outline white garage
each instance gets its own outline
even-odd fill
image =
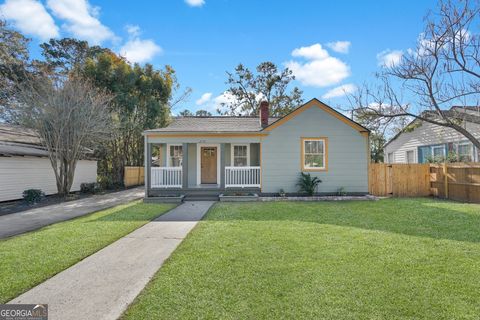
[[[41,146],[39,138],[30,130],[21,127],[8,124],[0,124],[0,201],[4,201],[20,199],[24,190],[29,189],[40,189],[48,195],[55,194],[57,191],[54,173],[46,152]],[[76,168],[74,182],[72,186],[72,191],[76,191],[80,190],[80,184],[86,182],[95,182],[97,177],[97,161],[85,159],[78,161]]]

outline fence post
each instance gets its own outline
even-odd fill
[[[445,161],[443,165],[444,181],[444,186],[445,198],[448,199],[448,169],[447,169],[448,167],[446,162]]]

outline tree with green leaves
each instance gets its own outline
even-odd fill
[[[41,44],[42,54],[45,60],[43,61],[38,61],[39,64],[43,64],[48,71],[52,74],[66,76],[74,70],[81,70],[87,59],[94,58],[101,53],[108,53],[112,50],[98,46],[90,46],[87,41],[84,41],[72,38],[64,38],[62,39],[51,39],[47,42]]]
[[[185,117],[194,116],[194,115],[190,110],[186,109],[184,110],[180,112],[179,111],[179,116]]]
[[[165,126],[169,120],[170,114],[169,101],[175,77],[174,70],[168,66],[163,70],[156,70],[149,64],[142,66],[137,64],[131,65],[123,58],[111,52],[103,52],[92,58],[87,58],[81,73],[93,82],[97,87],[105,89],[114,96],[109,109],[117,129],[112,131],[114,138],[98,151],[101,160],[99,164],[99,172],[106,184],[122,185],[124,166],[142,166],[144,162],[144,146],[142,132],[147,129]]]
[[[29,58],[28,45],[30,40],[20,33],[10,28],[5,21],[0,20],[0,114],[4,117],[8,114],[3,110],[15,91],[16,84],[24,79],[29,65]]]
[[[197,110],[195,114],[195,116],[199,117],[203,117],[212,116],[212,115],[209,111],[205,110]]]
[[[254,72],[240,64],[235,68],[234,72],[227,72],[228,78],[226,84],[230,85],[226,92],[232,98],[227,102],[222,104],[218,111],[219,113],[231,115],[257,115],[260,101],[265,100],[269,103],[271,116],[281,116],[288,113],[303,103],[302,92],[298,87],[293,87],[289,92],[289,87],[291,83],[295,78],[292,71],[287,68],[281,70],[273,62],[263,62],[258,65]]]

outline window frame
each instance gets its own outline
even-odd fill
[[[390,152],[388,153],[387,154],[387,163],[390,164],[395,163],[395,154],[394,152]],[[391,154],[391,158],[390,160],[390,156]]]
[[[431,148],[431,155],[434,160],[435,158],[435,149],[440,149],[442,150],[442,154],[441,156],[445,159],[447,155],[446,154],[445,146],[444,144],[441,144],[437,145],[432,145]]]
[[[244,167],[246,166],[235,166],[234,157],[234,152],[235,146],[246,146],[247,150],[247,156],[246,154],[247,159],[247,163],[246,167],[250,167],[250,144],[246,143],[241,144],[237,143],[233,144],[231,144],[231,152],[230,163],[231,167],[239,167],[239,168]]]
[[[183,148],[183,144],[167,144],[167,152],[166,167],[179,168],[180,168],[183,166],[183,152],[184,152]],[[182,148],[182,157],[181,162],[182,164],[179,166],[174,166],[172,165],[171,147],[178,147],[178,146]]]
[[[459,152],[459,147],[462,146],[469,146],[470,148],[470,156],[472,161],[470,162],[475,162],[475,147],[471,142],[467,141],[462,141],[464,142],[459,142],[455,144],[455,152],[459,160],[461,156]]]
[[[407,164],[413,164],[419,162],[417,161],[416,160],[416,153],[414,149],[410,149],[412,150],[406,150],[405,153],[405,159]],[[409,162],[408,156],[409,152],[412,152],[413,154],[413,161],[411,162]]]
[[[310,172],[317,172],[328,171],[328,137],[301,137],[301,156],[300,154],[301,162],[301,171]],[[306,167],[305,164],[305,142],[308,141],[322,141],[323,143],[323,167]]]

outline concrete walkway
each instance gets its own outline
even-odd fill
[[[103,195],[99,195],[73,201],[42,207],[16,213],[0,216],[0,239],[16,235],[37,229],[51,224],[85,215],[93,212],[129,202],[144,197],[144,187],[138,187],[127,190],[111,193]]]
[[[159,268],[207,211],[214,202],[186,202],[87,258],[11,301],[8,303],[17,303],[48,304],[49,320],[66,319],[81,319],[85,320],[94,319],[117,319],[145,286]]]

